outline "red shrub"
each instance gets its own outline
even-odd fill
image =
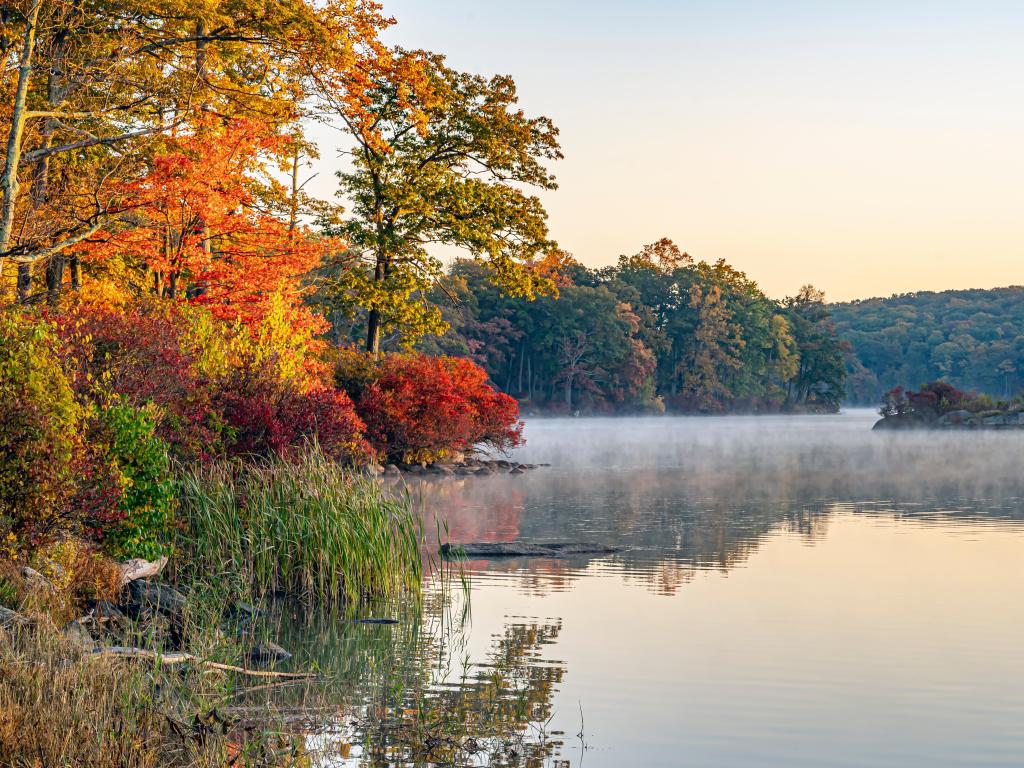
[[[433,460],[480,445],[507,450],[521,443],[523,425],[518,419],[518,405],[514,399],[492,388],[483,369],[468,359],[450,357],[404,356],[390,356],[381,364],[377,379],[364,390],[357,408],[367,426],[367,435],[376,450],[395,460]]]
[[[145,303],[120,309],[104,304],[81,302],[55,318],[63,353],[73,372],[72,385],[78,397],[102,401],[111,394],[119,395],[124,402],[139,408],[151,401],[164,412],[156,431],[179,455],[194,456],[216,451],[216,434],[209,424],[209,384],[197,371],[195,358],[183,349],[184,324],[171,307]]]
[[[286,457],[295,450],[315,441],[326,455],[336,460],[358,462],[372,456],[372,450],[362,436],[364,424],[357,414],[351,400],[344,392],[323,388],[304,393],[256,372],[242,372],[214,396],[214,405],[221,413],[230,434],[228,450],[230,454]]]

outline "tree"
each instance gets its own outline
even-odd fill
[[[679,373],[682,381],[681,396],[691,407],[701,411],[714,411],[723,409],[730,392],[723,382],[724,375],[730,369],[738,368],[741,364],[737,355],[743,344],[739,336],[740,327],[732,322],[732,315],[722,301],[722,290],[717,284],[704,289],[698,282],[690,288],[690,307],[697,312],[697,321],[693,337],[683,358]]]
[[[819,405],[831,409],[837,409],[845,396],[846,369],[844,359],[845,345],[837,336],[824,300],[824,293],[807,284],[796,295],[786,300],[788,320],[800,355],[800,363],[796,376],[789,380],[787,403],[792,406]]]
[[[249,120],[235,120],[223,125],[212,124],[168,141],[145,175],[117,187],[119,218],[110,229],[101,231],[75,249],[86,262],[123,261],[140,291],[150,287],[158,297],[184,298],[208,307],[217,318],[253,324],[265,318],[275,296],[283,296],[295,307],[303,278],[328,252],[341,250],[339,242],[316,237],[266,208],[277,184],[266,170],[267,159],[289,151],[286,139]],[[298,312],[293,321],[310,323],[308,312]]]
[[[120,209],[110,187],[137,176],[161,138],[183,125],[202,123],[207,116],[257,118],[267,126],[298,125],[315,103],[356,103],[362,98],[357,63],[380,49],[377,32],[390,23],[373,0],[289,0],[268,4],[258,0],[217,0],[197,5],[175,0],[156,0],[145,5],[97,0],[88,4],[72,0],[20,0],[4,6],[0,53],[4,61],[2,92],[10,95],[9,110],[0,111],[6,143],[0,187],[0,269],[6,260],[19,263],[19,294],[29,297],[32,265],[45,262],[51,301],[58,296],[64,270],[63,253],[103,228]]]
[[[352,271],[338,286],[337,295],[367,310],[366,349],[375,355],[379,352],[382,327],[401,327],[411,339],[439,328],[439,316],[428,307],[423,311],[410,311],[410,304],[422,299],[442,271],[442,265],[429,251],[431,245],[442,244],[461,248],[487,263],[490,277],[512,295],[531,297],[551,286],[530,267],[529,261],[555,248],[548,235],[544,208],[538,198],[522,192],[523,185],[552,190],[556,185],[543,161],[561,158],[555,126],[545,117],[530,118],[517,108],[516,84],[507,75],[487,78],[452,70],[438,54],[397,50],[394,54],[395,67],[373,73],[356,116],[347,108],[338,111],[356,139],[351,171],[339,173],[341,192],[350,202],[352,218],[342,230],[368,266],[364,272]],[[404,75],[415,72],[412,82]]]

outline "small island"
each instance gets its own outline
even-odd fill
[[[997,401],[988,395],[962,391],[943,381],[936,381],[924,385],[916,392],[897,387],[887,392],[880,413],[882,417],[874,426],[874,430],[937,429],[1024,429],[1024,400],[1020,396],[1007,401]]]

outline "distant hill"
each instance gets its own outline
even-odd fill
[[[877,404],[884,392],[898,385],[915,388],[928,381],[941,378],[962,389],[984,392],[1000,397],[1024,390],[1024,286],[1003,288],[923,292],[834,304],[830,308],[839,336],[852,346],[848,356],[847,401],[856,404]]]

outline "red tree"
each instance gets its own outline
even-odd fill
[[[486,372],[472,361],[462,358],[394,355],[383,360],[377,379],[364,390],[358,404],[358,411],[367,425],[367,436],[376,449],[393,460],[435,460],[479,445],[506,451],[521,443],[523,424],[518,419],[518,405],[514,399],[497,391],[488,384]]]
[[[95,262],[126,255],[146,266],[154,292],[163,297],[182,298],[208,307],[217,318],[253,324],[265,316],[270,296],[282,294],[295,306],[302,279],[328,251],[341,250],[338,241],[316,237],[273,212],[274,201],[284,200],[284,190],[267,172],[266,165],[286,149],[286,139],[251,121],[238,120],[222,125],[209,122],[190,134],[170,139],[163,151],[154,157],[145,176],[123,184],[116,192],[121,212],[119,223],[81,247],[83,259]],[[316,325],[317,319],[306,310],[303,321]]]

